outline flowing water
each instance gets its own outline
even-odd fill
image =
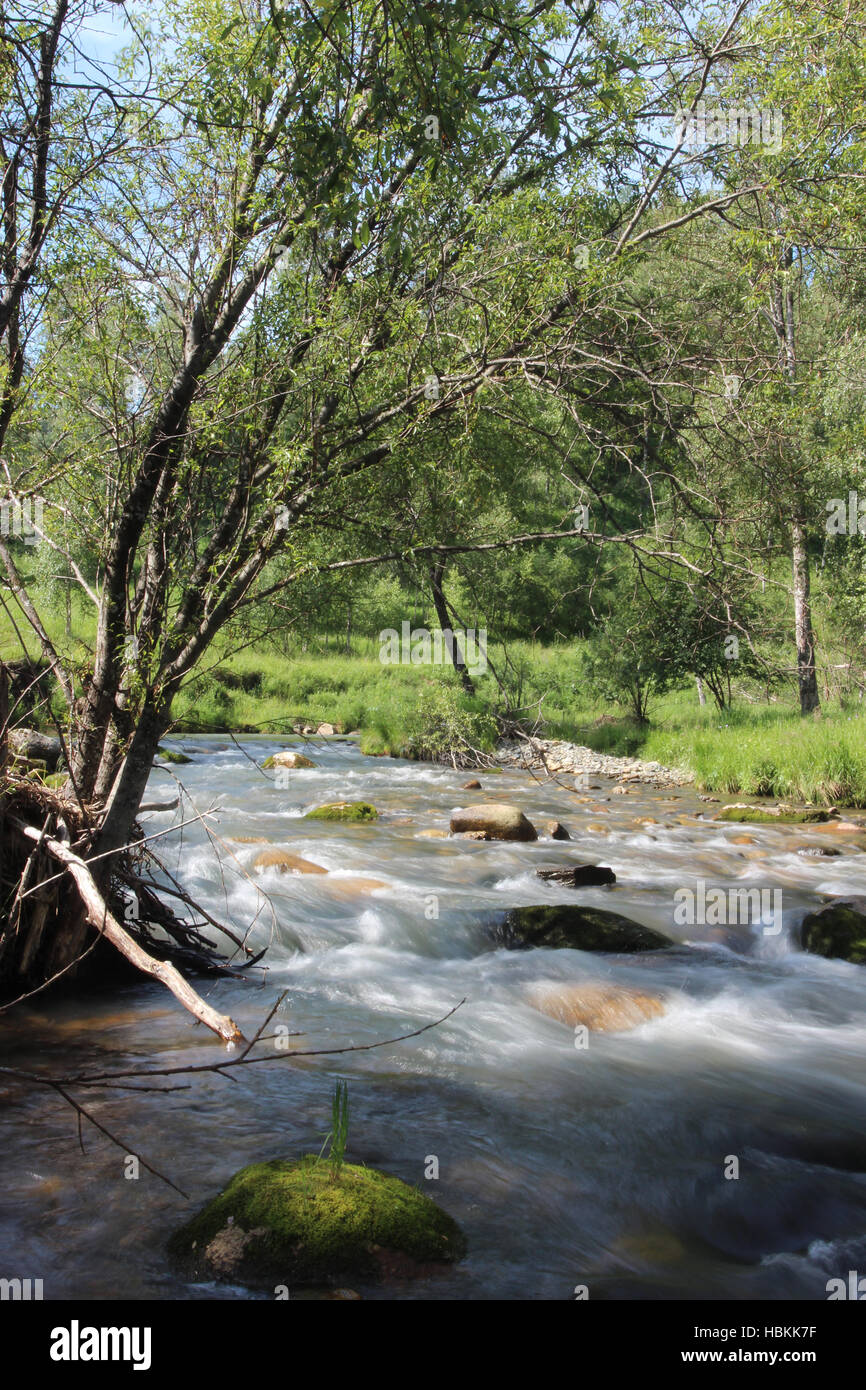
[[[390,1047],[296,1060],[268,1042],[269,1063],[243,1068],[238,1082],[210,1074],[169,1095],[93,1092],[81,1097],[96,1118],[190,1195],[187,1201],[146,1171],[127,1179],[124,1153],[85,1125],[81,1154],[75,1117],[58,1096],[1,1084],[0,1274],[43,1279],[45,1298],[247,1298],[243,1288],[180,1281],[163,1253],[168,1234],[246,1162],[318,1151],[328,1130],[334,1081],[349,1081],[349,1161],[375,1165],[423,1187],[461,1223],[470,1243],[466,1261],[429,1279],[376,1288],[355,1284],[364,1297],[570,1299],[584,1285],[590,1298],[825,1299],[827,1279],[866,1269],[866,969],[802,954],[795,945],[797,923],[823,896],[861,891],[866,832],[715,824],[693,790],[638,790],[622,797],[600,776],[592,800],[514,769],[481,777],[485,796],[519,805],[533,821],[556,816],[568,826],[573,842],[482,843],[445,838],[450,811],[483,795],[460,790],[469,774],[426,764],[363,757],[350,742],[309,749],[317,768],[290,772],[283,787],[252,765],[279,746],[273,740],[202,738],[177,741],[194,757],[190,766],[154,770],[147,798],[168,800],[179,775],[200,812],[217,807],[206,831],[198,822],[160,841],[164,862],[214,916],[242,928],[255,919],[251,943],[268,946],[266,979],[199,981],[203,993],[252,1035],[282,991],[287,995],[271,1026],[298,1033],[291,1048],[360,1046],[413,1031],[466,1001],[442,1026]],[[158,985],[140,984],[105,996],[36,1000],[0,1022],[6,1064],[55,1072],[213,1061],[221,1047]],[[497,914],[518,904],[580,902],[617,911],[674,937],[674,949],[632,956],[497,948],[487,927]],[[583,1048],[571,1027],[532,1008],[528,991],[540,982],[621,984],[664,999],[665,1013],[628,1032],[592,1032]],[[713,886],[782,889],[783,930],[766,932],[760,924],[676,925],[674,893],[700,879]],[[574,890],[541,882],[537,865],[609,864],[618,876],[612,887]],[[374,826],[305,821],[303,811],[332,799],[370,799],[382,814]],[[327,876],[254,871],[259,841],[288,849],[328,869]],[[149,834],[175,823],[177,811],[144,814]],[[795,851],[809,845],[838,847],[838,857],[806,859]]]

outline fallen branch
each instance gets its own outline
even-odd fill
[[[245,1041],[241,1030],[229,1016],[220,1014],[206,1003],[170,963],[155,959],[138,944],[112,915],[95,882],[86,863],[59,841],[42,837],[42,832],[15,817],[9,817],[10,824],[27,838],[41,843],[43,849],[65,866],[75,883],[85,908],[87,919],[124,957],[140,971],[156,979],[172,992],[181,1004],[201,1022],[228,1043]]]

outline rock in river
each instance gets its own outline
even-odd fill
[[[372,804],[361,801],[345,801],[325,804],[306,813],[305,818],[310,819],[347,822],[371,822],[378,819],[378,811]]]
[[[465,1252],[465,1240],[457,1224],[424,1193],[393,1176],[372,1169],[344,1163],[336,1176],[329,1161],[310,1155],[296,1161],[277,1159],[240,1169],[225,1189],[169,1240],[169,1251],[194,1278],[230,1279],[254,1287],[272,1287],[276,1284],[322,1284],[347,1276],[375,1278],[432,1273],[437,1267],[460,1259]]]
[[[262,769],[268,769],[276,767],[282,767],[298,769],[311,769],[317,765],[304,755],[294,750],[283,750],[263,760]]]
[[[651,951],[673,946],[674,942],[660,933],[611,911],[585,906],[569,904],[565,905],[520,907],[510,911],[503,922],[494,929],[494,935],[501,944],[512,949],[526,949],[534,947],[560,948],[617,953]]]
[[[272,848],[259,853],[253,861],[253,867],[257,869],[275,868],[282,873],[305,874],[327,874],[327,869],[313,862],[278,848]]]
[[[483,832],[485,838],[493,840],[534,841],[538,838],[535,828],[518,808],[503,804],[488,803],[471,806],[454,812],[451,817],[450,828],[452,833]]]
[[[582,1025],[594,1031],[624,1031],[635,1027],[653,1017],[661,1016],[665,1011],[663,1002],[657,996],[612,985],[591,983],[570,985],[564,983],[542,982],[530,987],[527,998],[535,1009],[572,1027]]]
[[[591,865],[579,865],[566,867],[541,867],[536,870],[537,876],[544,880],[575,888],[585,886],[600,886],[616,882],[616,875],[610,867]]]
[[[866,964],[866,897],[857,896],[836,900],[804,917],[801,929],[801,939],[804,950],[827,958],[840,958],[856,964]]]

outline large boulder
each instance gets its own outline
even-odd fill
[[[804,918],[801,928],[802,947],[807,951],[828,958],[840,958],[852,963],[866,964],[866,897],[855,896],[836,900],[809,914]]]
[[[613,985],[588,983],[575,985],[543,982],[530,987],[527,998],[533,1008],[572,1027],[581,1025],[593,1031],[624,1031],[638,1026],[650,1018],[661,1016],[665,1011],[663,1001],[654,995]]]
[[[344,801],[325,804],[306,813],[305,818],[320,820],[359,823],[369,823],[377,820],[379,814],[377,810],[372,804],[361,801]]]
[[[451,832],[455,834],[482,832],[485,840],[534,841],[538,838],[535,828],[518,808],[498,803],[489,803],[472,806],[453,812],[450,822]]]
[[[565,905],[521,907],[511,910],[494,930],[494,936],[503,945],[512,949],[527,949],[535,947],[562,948],[615,953],[640,952],[661,949],[675,945],[673,941],[658,932],[611,911],[585,906],[569,904]]]
[[[278,1160],[251,1165],[237,1172],[225,1189],[169,1240],[169,1251],[193,1278],[227,1279],[254,1287],[271,1287],[277,1284],[324,1284],[349,1275],[370,1278],[427,1274],[464,1256],[466,1243],[458,1225],[425,1194],[397,1178],[373,1169],[344,1163],[336,1174],[329,1160],[309,1155],[297,1161]]]
[[[59,739],[34,730],[24,729],[12,729],[8,735],[8,746],[13,756],[19,759],[35,762],[43,762],[50,773],[55,771],[62,752]]]
[[[262,769],[284,767],[294,769],[311,769],[317,765],[304,755],[294,750],[283,750],[263,760]]]

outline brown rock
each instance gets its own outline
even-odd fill
[[[478,790],[482,789],[482,785],[478,779],[474,779],[469,781],[468,781],[463,785],[462,789],[467,790]]]
[[[280,849],[276,848],[260,852],[253,862],[253,867],[257,869],[276,868],[281,873],[306,874],[327,874],[328,870],[321,866],[296,855]]]
[[[389,886],[381,881],[375,879],[362,877],[333,880],[328,887],[340,898],[352,898],[365,893],[387,888]]]
[[[500,803],[489,803],[471,806],[454,812],[449,825],[453,834],[482,831],[488,839],[517,841],[533,841],[537,839],[537,833],[534,827],[518,808]]]
[[[332,736],[337,732],[333,724],[325,722],[319,725],[316,731],[318,735],[325,736]]]
[[[594,1031],[625,1031],[638,1026],[650,1018],[661,1016],[665,1011],[664,1002],[656,996],[612,985],[586,984],[577,985],[542,983],[531,987],[528,992],[528,1000],[535,1009],[572,1027],[582,1025]]]
[[[571,837],[567,829],[557,820],[547,820],[541,823],[541,830],[543,834],[557,840],[570,840]]]

